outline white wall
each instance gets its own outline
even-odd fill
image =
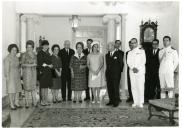
[[[156,20],[158,23],[157,38],[158,38],[160,42],[159,46],[160,48],[163,47],[163,43],[162,38],[166,35],[167,35],[171,36],[173,44],[172,44],[175,49],[179,50],[179,14],[178,9],[179,11],[179,7],[177,4],[175,5],[169,9],[171,11],[167,11],[163,12],[163,10],[156,12],[156,10],[154,9],[143,9],[145,10],[140,9],[136,9],[132,8],[128,13],[126,17],[126,43],[128,43],[130,39],[134,37],[138,39],[139,42],[140,36],[140,27],[142,19],[145,22],[149,20],[150,18],[150,20],[155,22]],[[126,45],[127,47],[127,49],[129,49],[128,45]]]
[[[58,44],[62,47],[61,48],[63,47],[63,43],[65,40],[69,40],[72,41],[72,34],[71,23],[69,22],[69,18],[71,18],[67,16],[57,17],[50,17],[46,16],[48,17],[43,17],[41,23],[40,29],[42,29],[41,32],[44,37],[49,41],[50,45],[51,48],[52,44]],[[80,25],[78,26],[102,26],[102,17],[83,17],[82,15]],[[71,47],[76,47],[72,45],[74,44],[73,41]]]
[[[3,12],[2,25],[3,23],[2,28],[3,26],[2,31],[2,58],[4,61],[5,55],[6,57],[8,53],[7,49],[9,44],[14,43],[19,43],[15,41],[17,40],[16,33],[16,20],[15,3],[13,2],[4,2],[3,5]],[[6,85],[5,80],[6,82],[3,71],[2,69],[2,82],[3,82],[2,85],[2,96],[5,96],[6,94]],[[3,70],[4,68],[2,67]]]

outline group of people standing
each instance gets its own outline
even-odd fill
[[[137,106],[142,108],[145,101],[146,102],[147,102],[151,99],[169,98],[173,98],[174,96],[174,73],[178,65],[178,57],[177,50],[171,47],[171,39],[168,35],[163,37],[163,42],[164,48],[160,49],[158,48],[159,46],[159,40],[155,38],[152,42],[152,48],[150,49],[145,50],[141,48],[138,47],[138,43],[136,38],[132,38],[129,42],[130,52],[129,50],[126,54],[126,59],[128,67],[127,69],[128,87],[129,97],[126,102],[134,101],[133,102],[132,106],[135,107]]]
[[[65,100],[82,103],[82,93],[84,90],[86,96],[84,100],[92,100],[92,103],[100,103],[100,90],[107,82],[107,92],[108,90],[109,102],[105,105],[117,107],[121,101],[119,91],[121,75],[123,71],[124,63],[124,52],[119,49],[121,45],[121,41],[117,40],[114,42],[109,42],[107,46],[108,52],[105,56],[99,52],[99,44],[91,39],[87,39],[87,47],[85,50],[83,42],[76,42],[76,51],[70,48],[70,41],[66,40],[64,43],[64,48],[61,50],[58,44],[54,44],[51,49],[53,54],[49,54],[49,43],[46,39],[41,42],[42,48],[37,54],[33,51],[34,47],[34,42],[29,39],[26,43],[26,52],[21,54],[20,59],[16,56],[19,51],[16,44],[10,44],[8,48],[9,53],[5,59],[5,74],[7,87],[7,91],[9,96],[11,110],[15,110],[22,107],[19,103],[19,92],[23,90],[25,91],[25,107],[29,109],[29,95],[31,92],[33,106],[37,107],[36,90],[37,81],[39,82],[40,92],[40,104],[43,106],[51,105],[48,101],[48,89],[51,88],[53,99],[53,103],[61,102]],[[154,51],[154,56],[148,59],[148,54],[145,53],[144,49],[139,48],[137,39],[133,37],[129,43],[130,50],[126,54],[126,60],[128,68],[127,74],[128,80],[128,85],[129,97],[127,101],[133,101],[133,107],[143,107],[144,99],[144,94],[154,98],[156,90],[161,94],[161,98],[165,98],[166,90],[171,98],[173,94],[174,84],[174,71],[178,64],[178,56],[176,50],[171,48],[171,38],[167,36],[163,37],[164,49],[160,50],[156,48],[159,43],[158,39],[153,41]],[[62,100],[59,97],[59,90],[61,90]],[[151,86],[145,87],[144,85],[149,82]],[[155,70],[148,70],[151,68],[155,68]],[[72,100],[72,91],[74,95]],[[146,92],[147,89],[151,91]],[[23,87],[21,85],[21,79]]]

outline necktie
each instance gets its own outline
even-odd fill
[[[79,55],[79,60],[81,56],[82,55]]]
[[[110,52],[110,56],[112,57],[112,52]]]
[[[153,53],[154,56],[156,54],[156,50],[154,50]]]

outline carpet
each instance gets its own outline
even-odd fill
[[[134,108],[38,108],[34,110],[34,111],[26,121],[24,122],[23,127],[121,127],[126,126],[124,127],[143,126],[169,126],[169,121],[165,119],[161,119],[157,117],[152,117],[148,122],[148,116],[149,116],[147,108],[142,109],[138,108],[132,109]]]

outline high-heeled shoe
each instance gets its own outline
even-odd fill
[[[17,108],[15,107],[10,107],[12,111],[13,110],[17,110]]]
[[[38,103],[36,102],[37,103],[32,103],[33,108],[34,107],[38,107]]]
[[[55,102],[53,99],[53,103],[57,103],[56,99]]]
[[[50,106],[51,104],[47,102],[46,104],[45,102],[46,106]]]
[[[24,108],[20,105],[15,105],[16,108]]]
[[[62,101],[56,98],[56,102],[59,103],[63,102]]]
[[[47,106],[45,103],[41,102],[40,105],[43,106]]]
[[[26,105],[25,108],[28,109],[29,107],[29,105]]]

